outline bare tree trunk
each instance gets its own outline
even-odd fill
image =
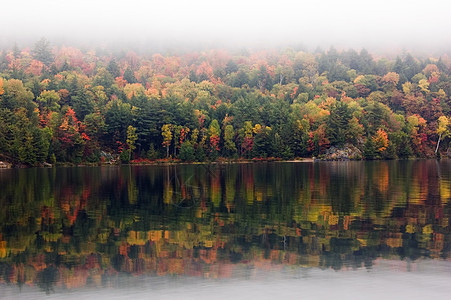
[[[442,133],[441,135],[440,133],[439,138],[437,142],[437,145],[435,151],[435,155],[437,153],[441,139]]]

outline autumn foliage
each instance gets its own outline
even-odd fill
[[[426,60],[414,57],[408,53],[395,59],[375,60],[365,49],[358,53],[351,49],[339,52],[333,48],[325,52],[310,53],[288,49],[278,51],[232,52],[221,50],[165,55],[157,53],[136,53],[129,50],[119,57],[106,51],[99,55],[90,49],[84,50],[66,46],[54,48],[47,40],[40,40],[33,49],[7,49],[0,52],[0,154],[7,156],[12,162],[34,165],[46,162],[76,163],[117,161],[129,136],[128,127],[135,128],[133,147],[127,146],[133,159],[145,159],[178,158],[182,145],[188,141],[183,150],[193,151],[195,160],[200,161],[234,157],[257,158],[274,157],[287,159],[297,157],[322,157],[331,147],[340,148],[352,145],[372,158],[431,157],[436,153],[446,153],[450,135],[446,135],[448,125],[439,124],[439,118],[447,118],[451,108],[450,69],[451,61],[446,55]]]

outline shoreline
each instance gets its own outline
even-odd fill
[[[179,165],[206,165],[213,164],[217,165],[236,164],[261,163],[276,162],[288,162],[292,163],[307,162],[311,162],[318,161],[313,158],[305,158],[285,160],[274,158],[268,159],[220,159],[216,161],[194,162],[183,162],[179,160],[164,160],[166,159],[150,161],[151,160],[145,160],[137,162],[121,163],[108,162],[100,163],[80,163],[82,164],[58,163],[54,164],[44,163],[40,165],[32,166],[21,164],[16,164],[10,163],[0,162],[0,169],[16,169],[39,168],[69,167],[85,167],[108,166],[122,166],[126,165],[133,166],[144,166]]]
[[[91,167],[114,166],[152,166],[187,165],[220,165],[266,163],[304,163],[327,162],[339,162],[362,161],[389,161],[387,160],[364,160],[366,159],[354,160],[349,159],[345,160],[332,160],[318,159],[314,157],[310,157],[304,158],[286,160],[278,159],[248,159],[226,160],[199,162],[184,162],[177,160],[167,160],[145,161],[126,163],[98,163],[76,164],[53,164],[46,163],[35,166],[29,166],[21,164],[15,165],[11,163],[0,161],[0,170],[13,169],[43,168],[68,167]],[[399,161],[402,160],[438,160],[434,158],[409,158],[405,159],[390,159]],[[448,157],[442,159],[446,160]]]

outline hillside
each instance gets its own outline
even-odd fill
[[[388,159],[414,157],[435,157],[435,152],[446,154],[448,146],[451,81],[451,61],[447,56],[419,59],[407,53],[392,59],[388,57],[374,57],[364,49],[359,52],[352,50],[338,51],[332,48],[325,52],[310,53],[291,49],[232,53],[220,49],[176,55],[123,53],[114,54],[106,50],[80,49],[72,47],[53,47],[46,39],[40,39],[31,50],[15,48],[0,52],[0,154],[17,164],[36,165],[43,163],[93,163],[118,159],[124,162],[176,158],[186,161],[204,161],[224,158],[284,158],[323,156],[329,148],[338,149],[351,146],[358,149],[366,159]]]

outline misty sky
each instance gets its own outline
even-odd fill
[[[161,43],[218,45],[242,47],[257,45],[302,45],[310,47],[335,45],[339,47],[398,48],[406,47],[410,49],[451,46],[451,39],[448,31],[451,27],[451,6],[448,1],[432,0],[411,0],[407,1],[389,0],[368,1],[354,0],[291,1],[287,0],[261,1],[231,0],[227,1],[199,0],[170,0],[164,1],[124,0],[120,1],[104,0],[15,0],[0,4],[1,13],[0,22],[0,43],[35,41],[42,37],[62,40],[66,43],[73,41],[95,42],[128,41],[142,42],[157,41]]]

